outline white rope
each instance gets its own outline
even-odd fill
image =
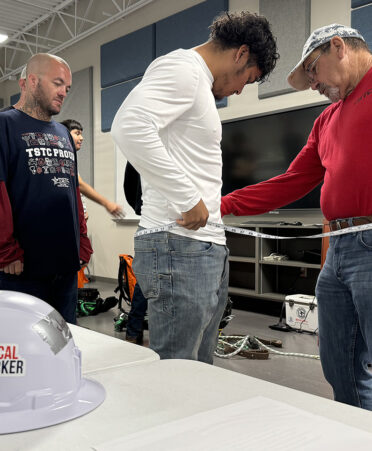
[[[256,337],[254,337],[258,344],[269,351],[271,353],[284,356],[293,356],[298,357],[309,358],[313,359],[320,360],[320,356],[319,355],[315,355],[302,353],[284,352],[275,350],[265,345]]]
[[[237,343],[232,344],[226,341],[225,341],[221,338],[219,338],[218,343],[219,344],[227,345],[231,347],[234,347],[238,346],[237,348],[236,350],[228,354],[222,354],[218,353],[218,345],[215,354],[215,355],[221,358],[230,358],[236,355],[240,352],[242,351],[249,339],[249,335],[245,336],[247,337],[244,337],[240,345]],[[229,337],[223,336],[226,338],[231,338]]]
[[[250,338],[249,334],[245,336],[228,336],[224,335],[219,337],[218,342],[217,348],[214,354],[218,357],[227,359],[232,357],[238,354],[245,348]],[[270,347],[263,344],[258,338],[253,336],[252,339],[259,345],[263,348],[274,354],[284,356],[291,356],[296,357],[309,358],[319,360],[321,356],[316,355],[301,353],[288,352],[278,351]],[[223,353],[219,352],[219,348],[224,348],[225,345],[228,345],[229,347],[236,348],[233,352],[229,353]],[[248,345],[247,350],[253,351],[256,350]],[[230,339],[237,340],[235,343],[230,343]]]

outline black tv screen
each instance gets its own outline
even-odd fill
[[[286,171],[291,162],[301,150],[306,142],[315,120],[329,104],[315,106],[270,114],[251,118],[223,123],[222,128],[222,140],[221,145],[222,149],[223,167],[222,178],[223,182],[222,195],[227,194],[237,189],[269,179]],[[320,209],[320,185],[306,196],[284,207],[286,209]]]

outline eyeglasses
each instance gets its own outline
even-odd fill
[[[315,59],[312,63],[311,62],[305,70],[305,72],[306,74],[310,83],[313,83],[317,74],[316,68],[316,64],[318,60],[323,53],[322,51]]]

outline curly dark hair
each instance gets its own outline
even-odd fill
[[[246,11],[238,13],[230,13],[226,12],[216,17],[210,27],[210,41],[213,41],[217,46],[223,50],[233,48],[238,48],[244,44],[248,46],[250,52],[250,56],[248,62],[248,67],[256,64],[261,72],[261,76],[258,81],[262,82],[266,80],[275,67],[276,62],[279,58],[277,51],[276,39],[273,35],[269,23],[265,17]]]

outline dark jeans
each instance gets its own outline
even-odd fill
[[[41,299],[49,304],[57,310],[68,323],[76,324],[77,288],[77,271],[72,273],[51,275],[47,276],[30,276],[23,273],[19,276],[7,274],[0,272],[0,290],[16,291],[26,293]]]
[[[372,375],[368,367],[372,357],[372,304],[371,300],[372,286],[372,229],[359,232],[351,233],[339,236],[331,237],[325,264],[318,279],[316,290],[318,305],[320,355],[324,374],[327,380],[332,386],[334,392],[335,400],[341,402],[372,411]]]
[[[135,286],[130,311],[128,316],[128,320],[126,330],[126,335],[132,337],[136,337],[142,334],[143,330],[143,323],[144,319],[147,309],[147,299],[143,295],[138,283]]]

